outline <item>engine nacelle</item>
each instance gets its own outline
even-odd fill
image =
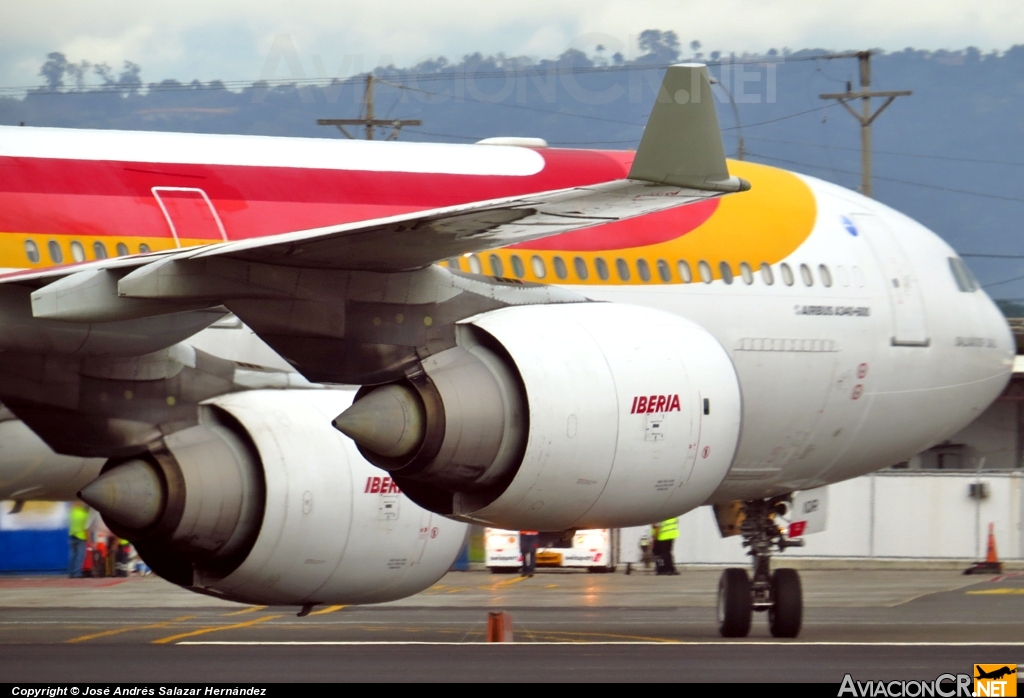
[[[405,597],[429,587],[449,569],[465,539],[466,526],[422,509],[403,495],[389,477],[363,459],[351,442],[329,426],[331,417],[351,404],[353,392],[345,390],[263,390],[224,395],[203,403],[199,425],[164,437],[166,448],[141,457],[109,462],[100,477],[81,491],[82,498],[99,510],[112,530],[133,542],[143,559],[160,575],[192,590],[250,603],[286,605],[372,603]]]
[[[357,441],[364,456],[391,473],[409,496],[433,511],[502,528],[552,530],[640,525],[680,514],[702,504],[725,477],[737,448],[741,417],[741,397],[736,373],[727,352],[707,330],[678,316],[647,308],[601,303],[507,307],[470,318],[458,325],[457,346],[423,360],[424,373],[401,383],[361,389],[352,408],[335,419],[335,426]]]

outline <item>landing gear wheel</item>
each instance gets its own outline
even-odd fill
[[[724,637],[745,637],[749,634],[753,610],[752,605],[751,583],[746,570],[739,568],[731,568],[724,571],[719,582],[717,602],[717,616],[720,634]]]
[[[782,568],[774,571],[771,577],[771,598],[773,603],[768,612],[769,616],[769,625],[772,636],[780,638],[795,638],[800,631],[802,620],[802,586],[797,570]]]

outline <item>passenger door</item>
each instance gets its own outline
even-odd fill
[[[152,192],[165,217],[177,247],[187,246],[204,242],[219,242],[228,240],[224,226],[212,202],[204,191],[198,188],[170,187],[152,187]]]
[[[906,252],[888,227],[876,216],[865,214],[854,214],[856,229],[866,238],[884,276],[891,309],[893,328],[892,345],[897,346],[912,346],[925,347],[929,345],[929,340],[924,302],[920,285]]]

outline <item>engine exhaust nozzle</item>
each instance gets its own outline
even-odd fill
[[[136,459],[121,464],[102,474],[79,492],[79,498],[100,512],[106,522],[131,531],[141,531],[157,523],[164,512],[167,497],[162,478],[153,465],[144,460]]]
[[[414,389],[400,384],[390,384],[377,389],[364,396],[333,420],[334,427],[369,451],[388,458],[399,458],[413,454],[423,441],[426,430],[426,417],[423,402]]]

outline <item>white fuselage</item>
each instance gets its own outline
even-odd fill
[[[593,299],[644,305],[681,315],[702,325],[722,343],[734,361],[742,393],[741,439],[730,472],[708,502],[760,498],[841,481],[901,462],[958,431],[985,410],[1004,389],[1011,372],[1015,348],[1013,337],[999,309],[982,290],[960,291],[949,263],[957,253],[933,232],[887,206],[821,180],[803,177],[817,199],[817,220],[809,238],[781,263],[771,266],[774,282],[769,286],[752,258],[753,282],[748,284],[739,274],[730,285],[721,280],[666,286],[575,287]],[[788,264],[794,278],[791,286],[784,281],[781,264]],[[800,265],[807,265],[813,285],[806,285]],[[831,286],[823,284],[821,265],[831,277]]]

